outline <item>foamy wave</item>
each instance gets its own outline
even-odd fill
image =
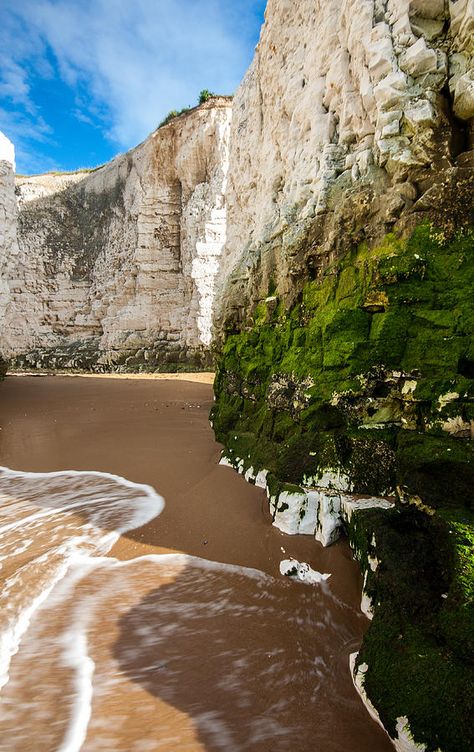
[[[161,513],[165,500],[150,486],[136,483],[115,475],[94,471],[63,471],[47,473],[21,472],[0,466],[0,557],[7,572],[12,572],[3,583],[0,597],[0,688],[7,683],[9,666],[36,611],[43,605],[53,589],[65,576],[73,557],[82,551],[91,556],[107,553],[122,534],[142,526]]]
[[[66,577],[54,588],[42,612],[41,621],[48,625],[61,624],[61,613],[68,614],[66,623],[51,643],[45,626],[37,620],[28,643],[23,665],[30,665],[35,656],[49,655],[60,642],[61,649],[60,665],[66,665],[73,671],[75,696],[66,698],[68,725],[64,730],[61,752],[78,752],[85,739],[91,748],[110,749],[115,732],[120,739],[120,729],[112,731],[113,720],[104,727],[102,698],[124,697],[145,688],[145,695],[139,694],[143,711],[134,706],[133,712],[153,713],[154,682],[159,675],[160,697],[174,707],[186,677],[205,671],[203,662],[222,667],[210,669],[212,680],[226,699],[225,707],[249,708],[249,724],[246,730],[237,732],[231,717],[219,707],[207,707],[205,695],[193,699],[193,721],[215,749],[245,749],[254,744],[280,739],[276,749],[286,748],[295,729],[290,714],[282,721],[279,717],[288,710],[280,697],[265,702],[265,717],[251,711],[258,694],[256,686],[261,681],[263,696],[276,682],[283,692],[293,690],[295,677],[306,677],[298,690],[301,698],[306,696],[308,676],[316,689],[323,684],[332,659],[329,653],[317,663],[310,652],[298,648],[313,639],[315,632],[336,632],[332,620],[314,621],[322,597],[320,589],[308,589],[300,593],[301,610],[295,613],[286,604],[286,593],[294,588],[288,580],[273,577],[256,569],[206,560],[186,554],[147,554],[125,562],[109,557],[90,557],[84,554],[74,557]],[[269,630],[274,642],[270,653],[253,636]],[[287,665],[285,629],[294,635],[295,650]],[[112,647],[103,648],[109,637],[104,635],[104,624],[110,625]],[[113,653],[120,640],[125,640],[123,652]],[[260,665],[255,677],[249,668]]]
[[[93,679],[95,664],[88,652],[87,628],[93,613],[93,609],[83,608],[81,603],[81,608],[75,608],[70,623],[70,627],[63,636],[63,663],[74,671],[74,677],[75,697],[70,720],[62,743],[57,752],[79,752],[87,736],[87,730],[92,711]],[[78,569],[76,564],[75,576],[70,577],[61,595],[63,597],[75,587],[76,583],[94,568],[94,562],[88,556],[85,563]],[[54,600],[58,603],[58,596]]]
[[[8,739],[10,752],[37,751],[79,752],[82,748],[122,752],[131,749],[129,741],[138,729],[140,749],[193,749],[197,741],[214,750],[272,749],[276,752],[287,750],[298,735],[322,749],[327,718],[341,718],[353,700],[351,695],[334,691],[334,656],[343,651],[352,634],[332,616],[345,607],[337,602],[326,587],[296,588],[287,578],[275,578],[256,569],[210,561],[182,553],[150,554],[126,561],[104,556],[120,533],[142,525],[161,512],[164,502],[153,489],[104,473],[77,472],[38,474],[0,470],[0,553],[3,557],[5,586],[0,595],[0,624],[4,638],[0,652],[4,679],[0,738]],[[291,705],[299,709],[297,719]]]
[[[22,638],[27,630],[33,615],[46,600],[57,582],[66,574],[68,566],[65,560],[63,566],[57,569],[55,574],[43,588],[36,597],[24,607],[11,616],[6,625],[2,625],[2,631],[0,635],[0,690],[8,681],[8,672],[11,659],[17,652]],[[6,586],[0,594],[0,603],[4,610],[14,610],[14,604],[8,602],[4,607],[1,603],[10,595],[13,584],[20,581],[20,577],[16,575],[5,582]]]
[[[157,582],[164,575],[174,580],[187,570],[193,569],[202,572],[201,584],[205,588],[206,574],[222,574],[257,581],[263,586],[274,584],[275,578],[258,570],[235,565],[220,563],[185,554],[150,554],[123,561],[111,557],[95,556],[77,549],[70,553],[62,568],[48,588],[43,590],[38,599],[20,614],[14,629],[7,635],[9,642],[4,648],[7,670],[11,659],[17,651],[35,612],[42,608],[41,619],[37,621],[25,653],[25,663],[31,662],[37,650],[38,657],[51,654],[48,638],[43,632],[54,619],[53,615],[65,608],[69,614],[63,633],[54,633],[55,646],[60,646],[60,664],[73,672],[74,697],[69,699],[68,722],[58,752],[79,752],[86,739],[92,712],[95,663],[88,651],[88,632],[101,617],[105,603],[118,589],[118,581],[123,591],[120,595],[120,603],[133,602],[139,592],[138,581],[145,592],[150,583]],[[222,608],[229,608],[229,590],[215,597],[206,607],[209,618],[219,614]],[[97,583],[96,590],[85,595],[81,590],[81,585],[91,574]],[[198,608],[200,585],[193,588],[196,601],[181,605],[184,612]],[[150,577],[150,570],[142,577],[150,566],[154,568],[154,576]],[[211,723],[204,723],[204,716],[198,721],[207,727]],[[227,731],[219,731],[225,739]],[[116,618],[121,614],[115,613],[112,618]]]
[[[112,619],[118,619],[121,611],[134,603],[141,590],[146,593],[151,584],[158,583],[163,576],[175,582],[186,572],[193,570],[203,574],[198,576],[189,599],[180,603],[181,618],[192,618],[194,612],[201,613],[200,597],[206,589],[209,577],[222,575],[254,581],[264,588],[276,582],[275,578],[255,569],[220,563],[181,553],[151,554],[124,561],[109,557],[95,556],[77,551],[69,557],[67,570],[45,594],[38,606],[42,606],[41,619],[36,622],[23,659],[29,665],[37,652],[38,656],[51,655],[51,647],[60,645],[60,665],[69,668],[73,675],[74,697],[68,697],[68,720],[58,752],[79,752],[87,737],[93,708],[95,661],[88,653],[89,631],[93,634],[97,623],[102,617],[108,600],[118,596],[117,611]],[[203,607],[209,619],[219,615],[223,609],[232,612],[236,617],[245,615],[246,607],[231,603],[232,588],[213,592],[213,599]],[[216,734],[222,740],[227,738],[229,730],[213,714],[199,716],[199,725]],[[62,609],[68,611],[67,621],[62,633],[54,633],[54,643],[48,643],[48,637],[44,631]],[[156,644],[168,636],[164,628],[160,635],[150,635]],[[142,629],[145,642],[147,629],[145,623]],[[27,617],[29,623],[33,608]],[[90,582],[95,583],[89,592]],[[113,674],[113,668],[107,674]]]
[[[119,535],[145,524],[154,517],[160,514],[164,506],[164,499],[150,486],[133,482],[117,475],[96,471],[58,471],[47,473],[22,472],[0,466],[0,520],[4,517],[15,517],[25,509],[25,505],[34,505],[38,499],[47,496],[47,501],[42,502],[50,508],[27,515],[8,524],[0,524],[0,534],[52,515],[76,510],[96,504],[118,504],[132,500],[139,503],[136,508],[122,509],[122,515],[127,511],[129,516],[124,518],[115,528]],[[102,507],[93,514],[93,522],[99,526],[106,526],[108,509]],[[58,479],[61,483],[68,480],[76,482],[69,484],[67,490],[58,485]],[[132,496],[124,497],[123,488],[133,491]],[[99,481],[95,487],[90,482],[91,478]],[[122,493],[117,493],[116,485],[120,487]]]

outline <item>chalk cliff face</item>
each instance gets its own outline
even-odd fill
[[[465,0],[343,0],[270,0],[262,35],[252,64],[235,97],[232,133],[231,166],[228,196],[228,238],[222,264],[223,307],[218,315],[218,332],[226,316],[238,321],[251,303],[263,298],[272,284],[288,299],[301,289],[301,280],[321,269],[357,240],[379,238],[398,223],[401,229],[418,224],[421,212],[438,222],[447,220],[439,201],[440,181],[446,193],[463,178],[467,162],[472,163],[472,155],[457,158],[472,147],[472,119],[474,115],[473,45],[474,26],[472,2]],[[451,221],[455,223],[454,202],[450,203]]]
[[[474,465],[474,359],[472,290],[474,286],[474,64],[474,5],[471,0],[270,0],[256,57],[234,99],[229,178],[227,242],[222,257],[214,322],[217,349],[216,402],[212,418],[217,437],[225,446],[225,461],[266,489],[274,524],[287,533],[308,532],[324,543],[333,541],[338,525],[343,524],[363,568],[366,595],[375,614],[359,657],[366,690],[398,748],[467,752],[474,744],[472,725],[472,682],[463,667],[474,661],[474,623],[472,546]]]
[[[417,0],[348,0],[302,1],[271,0],[254,61],[234,99],[229,178],[227,242],[222,256],[214,331],[222,349],[217,384],[216,427],[226,445],[241,430],[257,454],[256,469],[267,453],[278,474],[293,483],[306,483],[333,471],[346,478],[346,490],[376,495],[392,493],[398,485],[408,485],[413,493],[440,497],[443,484],[460,499],[468,491],[462,480],[429,482],[415,461],[413,444],[420,440],[419,465],[429,458],[435,436],[471,439],[474,429],[471,392],[474,369],[471,314],[474,136],[474,5],[466,0],[446,3]],[[275,446],[284,434],[296,444],[279,462]],[[344,434],[351,427],[344,450],[334,439],[334,430]],[[397,448],[381,434],[386,430],[396,434]],[[462,462],[460,443],[451,456]],[[377,468],[368,469],[367,463],[377,457]],[[241,446],[241,457],[247,457],[249,446]],[[261,409],[261,423],[253,419]]]
[[[0,248],[1,252],[0,273],[0,340],[5,342],[7,334],[7,311],[11,310],[11,297],[9,280],[6,266],[15,263],[18,255],[17,230],[17,209],[15,196],[14,175],[15,158],[13,144],[0,132]],[[6,372],[6,362],[0,355],[0,377]]]
[[[401,485],[434,501],[448,492],[460,499],[467,495],[472,471],[455,472],[470,457],[472,444],[443,445],[452,470],[441,480],[430,479],[425,467],[439,438],[471,439],[474,432],[471,390],[474,370],[471,311],[474,136],[474,5],[466,0],[446,3],[418,0],[270,1],[254,60],[234,100],[229,177],[227,242],[222,256],[214,329],[222,354],[218,367],[216,419],[217,436],[228,446],[236,443],[233,456],[250,458],[257,472],[266,460],[279,478],[306,486],[331,472],[346,479],[346,491],[376,495],[393,493]],[[285,435],[287,452],[279,443]]]
[[[18,253],[4,253],[4,275],[9,281],[11,301],[6,311],[3,350],[19,366],[76,367],[103,369],[118,367],[125,370],[171,368],[182,362],[192,367],[206,363],[209,357],[212,300],[218,260],[225,238],[225,198],[231,106],[227,98],[215,98],[156,131],[141,145],[94,172],[69,175],[17,178],[15,190],[18,198]]]

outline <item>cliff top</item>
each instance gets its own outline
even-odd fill
[[[228,107],[233,102],[233,95],[221,95],[211,94],[206,100],[193,107],[186,107],[179,111],[171,111],[150,135],[171,124],[184,119],[188,116],[198,111],[224,107]],[[52,170],[44,173],[24,174],[19,173],[15,175],[17,181],[36,179],[42,179],[48,176],[53,178],[82,177],[94,172],[106,166],[116,158],[122,156],[120,152],[108,162],[94,167],[82,167],[75,170]],[[4,159],[10,162],[14,165],[14,146],[0,131],[0,159]],[[3,148],[3,142],[5,142],[5,148]],[[10,151],[8,151],[8,145],[10,145]],[[6,156],[2,156],[5,151]],[[131,149],[137,148],[140,144],[135,147]],[[11,153],[10,157],[7,155]]]

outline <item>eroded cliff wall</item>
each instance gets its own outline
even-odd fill
[[[358,674],[398,749],[467,752],[474,743],[471,725],[474,616],[473,588],[474,380],[474,233],[473,228],[474,2],[423,0],[269,0],[261,39],[252,65],[234,99],[228,200],[228,231],[216,304],[215,331],[218,351],[214,429],[226,449],[225,461],[266,489],[274,522],[283,531],[309,533],[328,543],[342,518],[361,564],[374,616],[358,661]],[[364,509],[393,502],[390,512]]]
[[[228,239],[223,253],[215,322],[222,353],[218,368],[216,426],[224,443],[237,442],[238,426],[244,438],[241,457],[254,454],[255,463],[269,462],[277,475],[293,482],[316,481],[331,472],[344,479],[345,489],[358,493],[389,494],[401,485],[434,501],[448,492],[461,501],[467,494],[473,471],[455,472],[471,455],[473,427],[472,378],[474,374],[472,301],[473,141],[474,104],[473,57],[474,4],[465,0],[447,2],[347,0],[323,2],[271,0],[253,63],[234,100],[228,202]],[[423,469],[439,442],[452,470],[436,482]]]
[[[178,363],[197,368],[209,362],[211,309],[218,258],[225,239],[225,195],[232,102],[225,98],[215,98],[159,129],[141,145],[94,172],[71,175],[53,175],[17,178],[15,190],[18,200],[17,254],[5,253],[3,275],[9,285],[10,303],[5,310],[3,349],[18,367],[68,367],[100,369],[149,370],[175,368]]]
[[[458,205],[446,195],[456,185],[455,196],[464,204],[459,182],[466,178],[467,165],[472,166],[472,124],[474,101],[472,57],[474,42],[473,6],[471,0],[320,0],[271,0],[268,4],[265,23],[253,63],[235,97],[232,133],[231,168],[228,195],[228,238],[222,264],[223,307],[218,318],[218,330],[227,316],[237,321],[249,303],[264,298],[272,284],[289,300],[309,275],[313,276],[357,241],[378,239],[395,227],[415,227],[424,215],[437,222],[457,224]]]

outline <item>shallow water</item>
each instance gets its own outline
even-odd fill
[[[102,471],[25,472],[0,470],[0,623],[2,638],[0,645],[0,747],[1,751],[102,750],[149,752],[156,750],[266,750],[382,752],[393,748],[382,730],[370,719],[353,688],[348,669],[348,654],[358,647],[365,622],[341,581],[352,577],[351,564],[341,553],[311,561],[312,565],[335,565],[331,578],[316,585],[294,582],[277,574],[282,551],[301,557],[301,542],[272,530],[265,550],[273,555],[266,570],[242,565],[246,548],[239,545],[239,513],[245,528],[245,504],[235,510],[235,540],[227,539],[228,561],[211,561],[213,546],[193,542],[192,525],[202,523],[203,507],[186,504],[185,519],[179,519],[177,496],[163,499],[152,486],[136,483]],[[199,499],[199,490],[220,487],[207,476],[226,479],[226,488],[241,488],[244,496],[249,488],[226,469],[215,467],[214,449],[199,474],[182,462],[182,485],[191,480],[195,498]],[[169,523],[159,527],[175,506],[176,528],[188,526],[178,553],[160,553],[171,549]],[[22,445],[18,424],[6,419],[3,436],[3,455]],[[178,429],[174,453],[189,451]],[[219,506],[213,517],[212,538],[219,535]],[[37,420],[42,403],[33,403],[26,414]],[[205,414],[192,416],[198,418],[211,449]],[[269,523],[262,515],[259,523],[265,532]],[[58,430],[71,431],[67,419]],[[29,453],[30,468],[39,457]],[[247,555],[253,565],[261,554]],[[176,421],[184,406],[176,404]],[[193,404],[186,389],[184,404]]]

